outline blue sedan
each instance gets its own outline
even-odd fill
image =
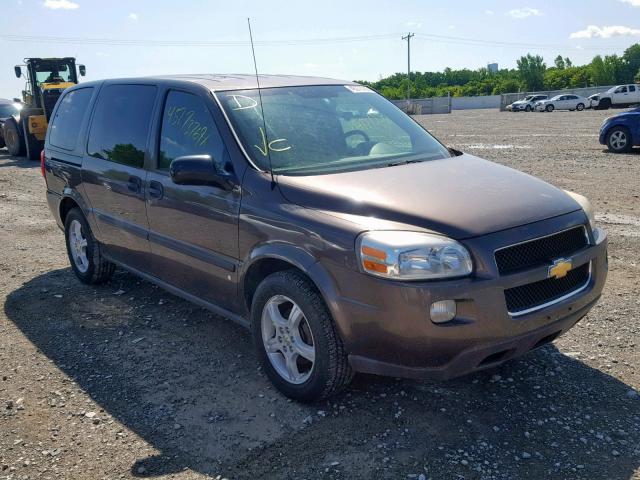
[[[611,152],[618,153],[629,152],[634,145],[640,145],[640,107],[608,118],[604,122],[600,130],[599,140],[601,144],[606,145]]]

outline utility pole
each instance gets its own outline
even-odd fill
[[[402,40],[407,40],[407,66],[408,64],[407,75],[408,84],[407,91],[407,113],[409,112],[410,100],[410,70],[411,72],[410,65],[410,39],[416,35],[412,33],[408,33],[407,35],[402,37]]]

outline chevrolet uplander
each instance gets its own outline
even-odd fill
[[[65,91],[54,110],[41,160],[50,210],[64,233],[71,267],[80,281],[91,284],[108,281],[117,265],[182,297],[251,328],[257,354],[270,380],[287,396],[305,402],[333,395],[349,383],[355,372],[417,378],[449,378],[491,367],[552,341],[582,319],[600,297],[607,271],[607,234],[595,225],[592,207],[584,197],[557,188],[523,173],[444,146],[411,118],[375,92],[359,84],[320,78],[285,76],[259,76],[237,75],[193,75],[98,81],[80,84]]]

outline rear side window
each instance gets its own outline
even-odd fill
[[[635,86],[631,85],[630,87],[629,85],[629,92],[635,92],[636,90]]]
[[[147,139],[157,90],[156,86],[142,85],[109,85],[101,90],[95,111],[88,142],[88,152],[91,156],[139,168],[143,166]]]
[[[51,121],[49,141],[51,145],[67,150],[75,150],[77,143],[80,128],[94,89],[92,88],[83,88],[68,92],[61,100],[54,117]]]
[[[180,156],[204,154],[211,155],[214,161],[220,163],[224,162],[224,145],[211,114],[202,98],[189,93],[178,91],[170,91],[167,96],[163,115],[158,164],[158,170],[168,170],[172,160]]]

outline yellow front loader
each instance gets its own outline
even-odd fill
[[[24,65],[15,66],[15,73],[18,78],[23,78],[22,67],[26,67],[26,86],[22,93],[22,100],[14,99],[21,107],[16,115],[4,121],[1,132],[10,154],[16,156],[26,154],[29,159],[37,160],[43,147],[47,128],[51,113],[58,99],[64,90],[78,83],[75,58],[67,57],[63,58],[24,58]],[[85,65],[78,65],[79,74],[85,76]]]

